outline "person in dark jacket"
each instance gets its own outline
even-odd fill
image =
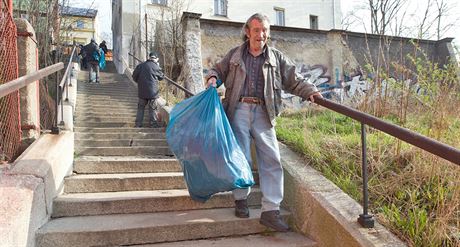
[[[164,75],[160,66],[158,62],[158,58],[155,53],[151,52],[148,60],[136,66],[132,76],[135,82],[138,83],[138,99],[139,97],[138,105],[137,114],[135,122],[135,127],[142,127],[145,106],[148,105],[149,113],[149,119],[150,127],[158,127],[157,112],[157,107],[156,100],[159,96],[159,88],[158,81],[163,80]]]
[[[90,43],[85,46],[84,48],[85,58],[90,68],[89,73],[89,83],[93,82],[100,83],[99,78],[99,60],[101,56],[101,51],[100,53],[99,47],[95,41],[93,37]],[[95,78],[92,77],[93,71],[95,72]]]
[[[103,50],[104,54],[107,54],[108,50],[106,43],[106,42],[104,39],[99,45],[99,47]]]
[[[81,44],[79,44],[79,52],[78,54],[80,58],[80,65],[82,69],[87,69],[86,53],[83,45]]]

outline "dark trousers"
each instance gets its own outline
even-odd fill
[[[89,73],[89,82],[95,82],[99,83],[99,64],[96,62],[90,62],[89,64],[90,68]],[[95,78],[94,79],[93,74],[95,74]]]
[[[148,106],[149,117],[149,121],[150,127],[156,127],[158,126],[157,111],[157,107],[156,100],[154,99],[143,99],[139,98],[137,112],[135,123],[136,128],[137,127],[142,127],[143,123],[144,114],[145,106]]]

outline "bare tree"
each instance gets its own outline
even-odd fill
[[[422,39],[442,39],[444,34],[460,21],[460,17],[457,17],[451,13],[457,3],[449,0],[427,0],[423,1],[413,0],[408,1],[400,0],[362,0],[358,8],[345,14],[341,24],[345,30],[361,29],[368,30],[373,34],[388,35],[412,37]],[[365,15],[366,11],[369,15]]]
[[[402,0],[368,0],[369,8],[371,16],[371,32],[375,34],[379,34],[383,35],[385,34],[393,19],[398,15],[401,8],[405,5],[406,1]]]
[[[183,62],[183,56],[184,52],[181,17],[183,12],[187,10],[189,6],[189,0],[178,0],[176,1],[171,1],[167,8],[161,8],[159,12],[159,18],[149,18],[149,22],[151,26],[155,26],[155,40],[153,46],[161,53],[163,60],[163,64],[166,74],[174,80],[179,76]]]

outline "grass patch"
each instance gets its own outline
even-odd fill
[[[379,221],[411,246],[456,246],[460,243],[458,237],[459,231],[460,203],[460,168],[450,163],[377,130],[367,128],[367,150],[369,169],[369,181],[370,209],[376,216]],[[279,140],[285,143],[294,150],[302,154],[309,159],[312,166],[356,200],[362,203],[361,150],[361,144],[360,123],[340,114],[327,110],[304,110],[296,113],[285,113],[277,119],[276,129]],[[421,133],[433,133],[429,126],[431,120],[420,114],[408,116],[405,126],[414,131]],[[458,148],[460,144],[460,124],[458,118],[452,118],[448,129],[442,133],[443,137],[442,141]],[[389,118],[389,122],[397,122],[396,118]]]

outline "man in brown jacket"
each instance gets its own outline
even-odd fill
[[[226,89],[223,105],[239,144],[249,162],[252,164],[250,146],[251,138],[255,142],[260,184],[260,188],[263,195],[260,223],[278,231],[288,231],[289,227],[280,216],[280,204],[283,198],[283,170],[280,160],[279,148],[274,127],[275,123],[275,118],[281,111],[281,89],[313,102],[315,97],[322,97],[313,84],[305,83],[296,76],[294,64],[278,50],[267,45],[270,32],[270,26],[268,16],[258,13],[251,16],[246,22],[242,30],[244,43],[228,52],[225,57],[212,68],[206,77],[208,87],[222,81]],[[233,195],[235,199],[235,215],[242,218],[249,217],[249,211],[247,203],[247,198],[250,192],[250,188],[233,190]]]

